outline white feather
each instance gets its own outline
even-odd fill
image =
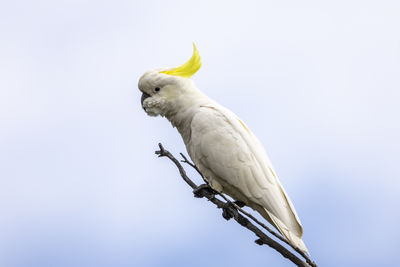
[[[192,159],[214,188],[230,195],[237,200],[242,201],[259,212],[271,223],[294,245],[307,252],[307,249],[301,239],[303,232],[301,223],[291,201],[281,185],[263,148],[258,140],[237,116],[227,109],[215,103],[199,106],[191,122],[191,137],[187,145],[188,152]]]

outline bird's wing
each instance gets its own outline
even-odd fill
[[[297,246],[306,251],[306,248],[301,248],[302,244],[297,243],[301,242],[302,230],[302,225],[290,200],[279,181],[267,156],[262,146],[258,140],[238,117],[227,109],[216,104],[202,106],[193,119],[191,125],[191,141],[188,147],[189,153],[197,166],[202,170],[214,174],[229,184],[239,189],[244,196],[249,200],[263,207],[270,217],[279,231],[294,242]]]

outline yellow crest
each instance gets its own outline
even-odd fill
[[[169,75],[177,76],[185,78],[189,78],[195,74],[200,68],[201,66],[201,62],[199,52],[197,49],[195,44],[193,42],[193,54],[191,58],[184,64],[178,67],[160,72]]]

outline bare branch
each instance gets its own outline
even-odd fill
[[[306,262],[312,266],[316,266],[314,262],[302,251],[301,250],[290,243],[283,237],[279,234],[260,221],[252,215],[244,210],[232,201],[232,205],[243,214],[250,218],[256,223],[273,235],[280,240],[290,246],[306,260]],[[186,163],[195,169],[200,175],[203,179],[205,181],[204,177],[198,168],[183,155],[183,153],[180,153],[180,154],[184,160],[180,161]],[[218,193],[225,201],[229,202],[230,200],[223,194]]]
[[[159,143],[159,146],[160,150],[155,152],[158,156],[159,157],[167,157],[172,161],[173,161],[176,166],[178,167],[180,174],[186,183],[194,189],[197,188],[197,185],[188,178],[184,169],[179,162],[169,151],[165,150],[161,143]]]
[[[186,172],[180,163],[169,151],[165,150],[161,143],[159,143],[160,150],[154,152],[160,157],[167,157],[175,164],[179,171],[182,178],[193,190],[195,197],[204,197],[223,210],[223,217],[228,220],[232,218],[242,226],[253,232],[258,238],[255,242],[260,245],[267,245],[279,252],[284,257],[288,259],[298,266],[308,266],[317,267],[316,263],[312,261],[307,255],[289,243],[281,236],[247,212],[245,211],[236,204],[230,201],[226,196],[211,189],[207,184],[198,186],[187,176]],[[291,252],[286,248],[263,232],[248,219],[245,216],[249,218],[280,240],[289,245],[307,261],[302,260]],[[183,159],[181,162],[187,163],[197,171],[205,181],[204,177],[198,168],[192,163],[181,153]],[[220,195],[225,201],[225,202],[215,197],[216,194]]]

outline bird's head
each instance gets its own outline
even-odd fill
[[[184,64],[175,68],[162,68],[150,70],[143,74],[139,80],[138,88],[142,92],[141,103],[143,108],[148,115],[153,116],[166,116],[166,114],[175,108],[187,94],[192,92],[195,88],[193,81],[189,78],[192,76],[198,71],[201,66],[200,55],[194,43],[193,46],[194,48],[192,57]]]

